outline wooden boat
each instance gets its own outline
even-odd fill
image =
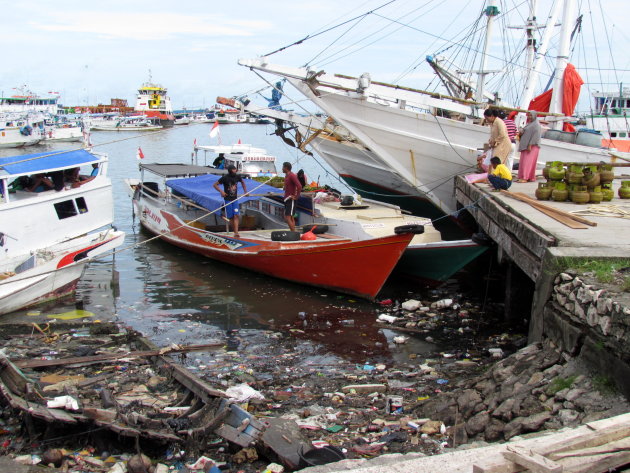
[[[216,260],[279,278],[371,299],[376,296],[415,234],[424,230],[416,225],[402,227],[385,236],[374,237],[365,232],[355,235],[338,231],[318,234],[314,240],[305,240],[291,232],[282,231],[287,228],[283,221],[283,203],[277,189],[245,178],[247,188],[254,194],[240,199],[243,225],[239,238],[227,232],[219,214],[224,201],[212,186],[219,178],[212,168],[188,165],[140,164],[142,175],[141,181],[126,180],[133,191],[133,205],[143,227],[167,242]],[[146,172],[164,180],[164,185],[143,179]],[[252,200],[261,202],[258,209],[242,205]]]
[[[90,334],[90,328],[73,325],[49,325],[45,331],[35,324],[10,326],[11,338],[6,343],[11,346],[12,359],[0,355],[0,395],[8,405],[28,418],[74,429],[105,428],[125,437],[140,437],[154,441],[182,443],[218,428],[232,411],[224,392],[215,389],[171,359],[169,354],[216,349],[223,343],[159,348],[135,331],[126,331],[112,324],[103,324],[96,335]],[[261,423],[252,417],[250,432],[240,432],[250,442],[254,436],[252,430]],[[39,350],[48,354],[44,359],[32,357]],[[95,354],[72,356],[78,349]],[[37,348],[38,337],[42,348]],[[229,424],[222,429],[230,431]]]

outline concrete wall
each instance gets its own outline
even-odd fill
[[[606,379],[614,381],[618,388],[626,397],[630,397],[630,297],[625,293],[617,293],[583,277],[567,272],[558,275],[554,280],[551,296],[543,309],[542,325],[543,337],[550,338],[564,351],[584,361],[599,375]]]

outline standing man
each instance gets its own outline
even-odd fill
[[[285,175],[284,184],[285,219],[291,231],[295,231],[295,224],[294,213],[297,199],[299,198],[302,188],[302,186],[295,173],[291,172],[292,166],[288,161],[283,163],[282,171]]]
[[[236,173],[236,167],[230,164],[227,168],[228,173],[224,175],[214,183],[213,187],[219,192],[224,199],[226,216],[233,225],[234,237],[240,237],[239,232],[239,204],[237,200],[237,185],[240,181],[244,194],[247,194],[246,185],[241,176]],[[219,189],[219,184],[223,184],[223,190]]]

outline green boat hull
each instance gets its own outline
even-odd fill
[[[470,240],[463,240],[459,241],[444,242],[437,246],[431,245],[427,247],[423,246],[410,247],[406,250],[394,271],[397,274],[418,279],[434,284],[438,284],[445,281],[488,249],[488,247],[478,245]]]

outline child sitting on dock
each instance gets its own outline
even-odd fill
[[[490,161],[490,168],[488,174],[488,180],[494,191],[498,191],[502,189],[508,190],[512,183],[512,174],[506,165],[502,164],[500,158],[494,156]]]

